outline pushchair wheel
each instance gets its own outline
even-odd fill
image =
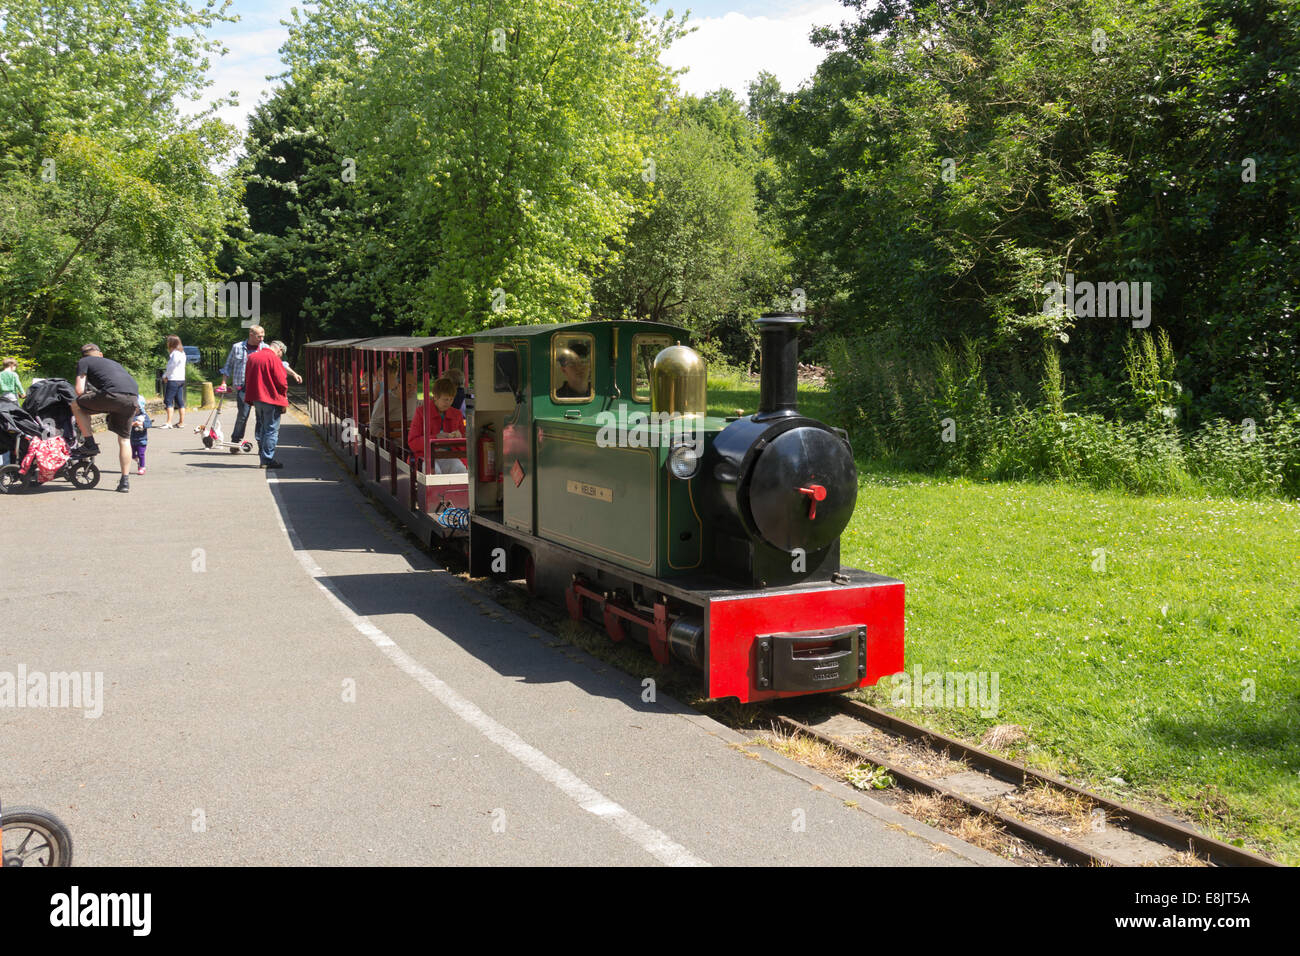
[[[66,867],[72,864],[72,837],[66,825],[51,813],[34,807],[15,807],[0,814],[0,830],[4,831],[3,867]]]
[[[25,490],[25,482],[18,465],[7,465],[0,468],[0,494],[13,494],[20,493]]]
[[[75,487],[83,489],[93,489],[98,483],[100,479],[100,471],[92,461],[86,460],[73,465],[70,474],[70,480]]]
[[[252,442],[246,440],[241,443],[240,447],[242,452],[246,454],[250,454],[253,450],[253,446]]]

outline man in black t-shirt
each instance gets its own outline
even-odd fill
[[[90,412],[106,413],[109,430],[118,436],[121,476],[117,491],[125,493],[129,491],[128,472],[132,457],[130,441],[132,421],[138,412],[138,385],[134,379],[120,364],[105,358],[97,345],[87,344],[82,347],[82,356],[76,368],[75,391],[79,397],[71,405],[83,441],[73,453],[81,457],[94,456],[100,450],[92,435]]]

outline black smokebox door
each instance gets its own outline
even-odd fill
[[[852,517],[857,492],[856,469],[851,453],[835,434],[818,427],[797,427],[779,435],[761,451],[752,469],[747,503],[755,526],[768,543],[787,552],[800,547],[806,552],[818,551],[835,542]],[[812,500],[799,489],[820,485],[827,496],[815,504],[815,517],[810,517]]]

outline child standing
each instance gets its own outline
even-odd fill
[[[21,382],[16,372],[17,360],[13,358],[5,358],[0,365],[0,398],[17,403],[22,392]],[[11,443],[16,441],[16,434],[11,438],[7,436],[0,438],[0,466],[10,464],[12,453]]]
[[[21,398],[25,397],[25,392],[22,387],[20,378],[17,373],[17,358],[6,357],[0,365],[0,397],[16,403]]]
[[[138,469],[137,474],[143,476],[146,472],[146,464],[145,460],[148,440],[147,432],[152,423],[151,418],[148,416],[143,396],[138,396],[138,413],[132,422],[131,441],[132,454],[137,462]]]

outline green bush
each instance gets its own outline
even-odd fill
[[[748,378],[748,369],[736,363],[716,339],[700,337],[695,340],[692,347],[699,353],[706,363],[709,378],[744,380]]]
[[[1249,419],[1236,423],[1220,419],[1209,422],[1189,439],[1188,458],[1190,469],[1207,487],[1220,494],[1240,496],[1277,495],[1300,497],[1300,408],[1287,403],[1260,425]]]
[[[892,466],[946,471],[975,478],[1064,480],[1137,493],[1300,497],[1300,406],[1286,404],[1261,424],[1214,421],[1189,434],[1178,427],[1185,401],[1175,379],[1175,359],[1166,336],[1136,335],[1124,353],[1130,396],[1112,409],[1115,416],[1066,410],[1070,400],[1056,350],[1049,346],[1042,361],[1037,400],[1029,405],[1016,394],[998,398],[989,393],[981,345],[972,341],[938,347],[930,357],[921,357],[886,333],[871,333],[857,340],[833,339],[824,348],[830,368],[829,401],[836,423],[848,428],[860,456]]]
[[[936,395],[934,399],[935,416],[938,420],[941,449],[947,445],[947,454],[940,450],[940,458],[951,469],[966,474],[983,472],[999,443],[1000,431],[1005,427],[996,414],[989,394],[979,350],[973,342],[965,340],[960,351],[948,345],[939,346],[934,353]]]
[[[1137,417],[1156,422],[1176,420],[1185,404],[1181,385],[1176,381],[1177,364],[1168,334],[1162,328],[1156,338],[1145,332],[1136,332],[1125,341],[1123,348],[1124,365],[1131,399],[1130,411]]]
[[[1194,490],[1194,483],[1187,472],[1179,439],[1175,430],[1150,424],[1109,421],[1098,414],[1055,413],[1049,406],[1040,406],[1000,418],[998,432],[985,471],[987,478],[1042,478],[1083,482],[1096,487],[1150,493],[1180,493]]]
[[[28,344],[26,340],[18,331],[18,320],[12,317],[0,315],[0,358],[12,357],[18,360],[18,369],[20,373],[31,371],[32,364],[27,356]]]
[[[829,383],[829,403],[836,424],[849,429],[857,452],[871,459],[889,459],[906,466],[935,467],[942,462],[942,430],[936,410],[937,392],[933,367],[928,362],[912,362],[903,357],[906,353],[894,343],[869,336],[855,341],[836,337],[827,342],[823,351],[832,374]]]

